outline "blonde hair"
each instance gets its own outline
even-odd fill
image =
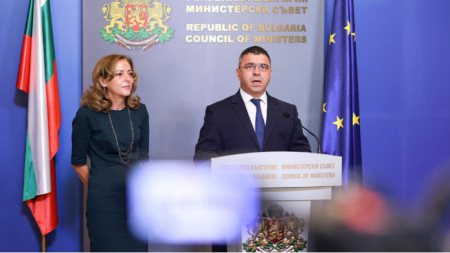
[[[116,54],[112,54],[103,57],[99,59],[94,68],[92,72],[92,81],[93,85],[91,86],[84,92],[80,102],[80,106],[87,106],[95,111],[107,113],[111,110],[112,102],[108,95],[107,91],[104,90],[99,81],[100,77],[108,81],[114,78],[114,74],[116,65],[118,61],[122,60],[126,60],[130,64],[133,75],[133,83],[131,91],[130,96],[125,98],[125,105],[131,109],[137,110],[140,105],[140,97],[138,96],[132,97],[137,88],[138,77],[134,67],[132,59],[127,56],[123,55]]]

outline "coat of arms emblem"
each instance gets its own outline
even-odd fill
[[[164,24],[170,17],[171,9],[170,4],[164,4],[158,0],[116,0],[109,4],[105,4],[102,9],[104,19],[110,23],[100,30],[100,37],[111,44],[115,43],[129,49],[140,49],[144,50],[158,43],[163,44],[172,38],[174,31]]]
[[[299,218],[293,213],[284,212],[283,208],[277,204],[269,207],[268,213],[264,212],[253,219],[246,224],[247,232],[250,237],[243,244],[243,250],[247,252],[296,252],[303,251],[307,246],[307,241],[299,235],[304,232],[305,222],[303,218]]]

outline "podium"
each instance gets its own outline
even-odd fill
[[[229,252],[245,252],[249,251],[268,252],[282,252],[307,251],[308,233],[311,204],[312,200],[330,200],[332,195],[332,186],[340,186],[342,182],[342,158],[338,156],[301,152],[256,152],[212,158],[211,167],[213,175],[218,176],[229,174],[238,175],[259,189],[261,196],[261,213],[255,214],[254,219],[242,225],[242,238],[228,238],[227,248]]]

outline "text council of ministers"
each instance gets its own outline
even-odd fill
[[[307,43],[307,36],[293,36],[281,35],[277,36],[273,35],[261,36],[261,35],[253,36],[253,43]],[[235,42],[230,35],[187,35],[185,38],[186,42],[191,43],[233,43]],[[252,37],[249,35],[239,35],[237,38],[237,42],[249,42]]]

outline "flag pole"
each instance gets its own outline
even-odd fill
[[[41,252],[47,252],[46,247],[46,235],[43,235],[42,238],[42,245]]]

